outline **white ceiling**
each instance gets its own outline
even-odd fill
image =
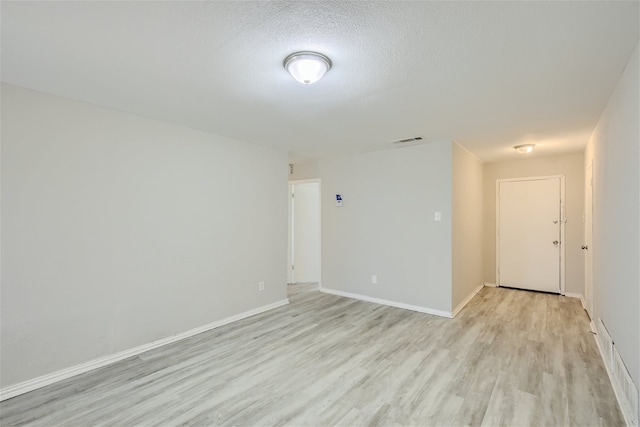
[[[639,38],[639,2],[357,2],[353,1],[317,2],[278,1],[264,2],[1,2],[1,79],[9,83],[288,150],[294,159],[317,158],[388,148],[391,140],[422,135],[426,140],[455,139],[485,162],[517,156],[511,146],[526,142],[538,143],[537,156],[577,150],[583,148]],[[282,67],[283,58],[296,50],[315,50],[331,57],[333,69],[317,84],[306,87],[294,81]]]

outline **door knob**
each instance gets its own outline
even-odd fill
[[[589,248],[587,247],[589,246],[585,245],[581,247],[582,250],[586,250]]]
[[[553,241],[554,246],[555,245],[558,245],[560,243],[558,242],[560,241],[557,240]]]

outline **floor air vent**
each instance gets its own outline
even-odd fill
[[[601,319],[597,321],[597,334],[596,339],[602,355],[617,398],[625,418],[629,425],[637,427],[639,424],[638,416],[639,402],[639,393],[613,341]]]
[[[611,367],[612,354],[613,348],[613,342],[605,326],[600,318],[597,324],[597,338],[605,363],[607,367]]]

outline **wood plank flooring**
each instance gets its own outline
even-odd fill
[[[290,285],[290,305],[225,326],[0,403],[1,426],[34,425],[42,426],[221,425],[290,425],[301,426],[358,425],[521,426],[528,425],[567,426],[625,425],[589,328],[587,317],[578,300],[559,296],[499,288],[484,288],[454,320],[320,293],[307,286]]]

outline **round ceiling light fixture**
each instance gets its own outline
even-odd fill
[[[329,58],[317,52],[305,51],[292,53],[284,59],[284,67],[291,75],[297,81],[306,85],[314,83],[321,79],[327,71],[331,68],[332,64]]]
[[[529,153],[532,152],[535,146],[535,144],[521,144],[523,145],[518,145],[513,147],[518,153],[523,154]]]

